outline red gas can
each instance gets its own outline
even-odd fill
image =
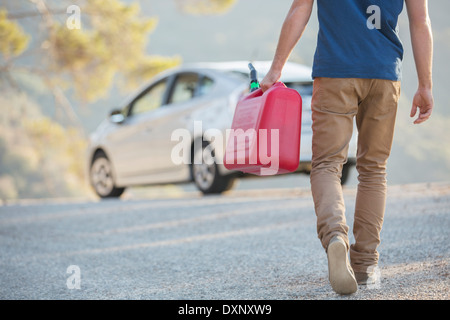
[[[228,169],[259,175],[272,175],[286,173],[295,171],[299,165],[300,140],[302,107],[302,100],[300,95],[296,90],[287,88],[282,82],[277,82],[268,90],[263,93],[261,89],[257,89],[240,100],[236,107],[231,129],[228,134],[228,140],[224,158],[224,165]]]

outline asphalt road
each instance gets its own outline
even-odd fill
[[[450,183],[390,186],[380,253],[381,282],[375,286],[359,288],[358,293],[348,296],[339,296],[333,292],[328,282],[326,256],[316,235],[315,217],[311,195],[307,187],[282,189],[246,190],[240,188],[226,195],[202,197],[194,191],[170,192],[155,196],[143,196],[141,191],[132,191],[121,200],[25,201],[0,205],[0,299],[206,299],[210,300],[241,299],[293,300],[300,299],[449,299],[450,225]],[[352,213],[355,188],[345,188],[348,224],[353,225]]]

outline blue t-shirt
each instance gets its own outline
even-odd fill
[[[317,47],[315,53],[312,77],[385,79],[397,81],[401,79],[401,70],[403,55],[403,47],[398,34],[398,16],[402,12],[404,0],[317,0],[319,28]]]

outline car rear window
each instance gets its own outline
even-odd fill
[[[286,86],[295,90],[298,91],[301,96],[312,96],[313,90],[313,82],[289,82],[284,84],[286,85]]]

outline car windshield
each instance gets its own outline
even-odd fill
[[[155,84],[138,98],[133,103],[131,111],[133,115],[145,113],[149,111],[154,110],[160,107],[163,103],[164,95],[166,91],[167,83],[167,78]]]

